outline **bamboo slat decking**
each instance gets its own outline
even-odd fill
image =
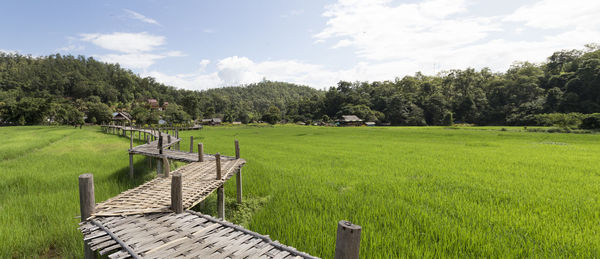
[[[274,241],[268,237],[245,229],[239,226],[191,211],[187,211],[179,214],[167,213],[159,213],[139,215],[134,215],[126,217],[103,217],[80,223],[80,229],[83,233],[85,242],[102,255],[109,254],[108,258],[261,258],[316,258]]]
[[[101,255],[108,254],[108,258],[282,258],[316,258],[305,253],[273,241],[269,237],[247,230],[240,226],[189,210],[177,214],[173,212],[173,179],[180,181],[183,208],[188,209],[202,201],[211,193],[218,189],[220,206],[224,206],[223,184],[236,173],[239,185],[241,185],[241,167],[245,164],[245,160],[239,158],[239,147],[236,139],[236,157],[203,155],[203,162],[198,162],[199,154],[166,149],[181,140],[161,132],[163,139],[163,149],[160,155],[157,141],[129,149],[131,166],[131,154],[139,154],[154,157],[178,160],[191,163],[172,172],[165,174],[96,205],[92,211],[84,213],[90,218],[83,218],[79,228],[83,234],[86,247],[86,256],[94,257],[87,251],[98,251]],[[132,132],[139,131],[157,137],[158,131],[117,126],[104,126]],[[238,186],[238,201],[241,202],[241,186]],[[86,201],[93,200],[93,181],[91,197],[87,196]],[[80,200],[82,190],[80,176]]]
[[[126,191],[97,205],[93,216],[108,216],[138,214],[170,211],[171,200],[170,195],[171,178],[174,173],[181,172],[183,179],[183,205],[185,209],[189,209],[203,200],[220,186],[245,164],[244,159],[231,159],[227,160],[221,160],[221,169],[223,173],[223,179],[216,180],[216,165],[215,161],[197,162],[186,165],[174,171],[167,177],[158,177],[135,188]]]

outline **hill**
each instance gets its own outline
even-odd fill
[[[391,81],[359,82],[341,82],[325,91],[288,83],[265,81],[250,85],[197,91],[182,90],[156,82],[152,77],[143,78],[116,64],[102,63],[91,58],[55,55],[37,57],[0,53],[0,123],[10,125],[41,124],[49,121],[64,124],[78,124],[86,114],[88,122],[103,122],[110,118],[110,112],[117,110],[129,110],[138,123],[156,123],[160,117],[174,123],[205,117],[221,117],[226,121],[243,121],[264,120],[274,123],[281,120],[298,121],[331,120],[345,114],[353,114],[367,121],[389,122],[393,125],[446,125],[456,122],[484,125],[534,125],[546,123],[537,115],[556,113],[600,113],[600,46],[588,45],[585,50],[562,50],[553,54],[542,64],[518,62],[505,72],[497,73],[485,68],[478,71],[472,68],[446,71],[434,76],[428,76],[418,73]],[[159,112],[147,108],[147,100],[151,98],[169,104],[167,110]]]

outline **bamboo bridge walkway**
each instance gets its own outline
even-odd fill
[[[135,188],[125,191],[114,197],[96,205],[94,195],[93,178],[91,174],[79,175],[79,182],[81,217],[80,230],[83,234],[86,258],[95,258],[97,253],[114,258],[317,258],[272,240],[267,236],[261,235],[225,221],[224,183],[235,174],[237,181],[237,198],[240,203],[242,198],[241,179],[241,169],[245,162],[239,155],[239,144],[235,141],[236,157],[204,154],[202,144],[198,144],[198,153],[179,151],[178,129],[171,132],[174,136],[157,130],[118,126],[102,126],[102,131],[125,135],[130,131],[130,176],[133,177],[133,169],[132,156],[137,153],[157,160],[157,177]],[[216,190],[219,219],[188,210],[203,201]],[[184,161],[188,164],[170,172],[168,160]],[[134,132],[141,139],[143,133],[146,144],[133,147]],[[190,152],[194,147],[190,143]]]

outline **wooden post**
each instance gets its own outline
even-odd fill
[[[217,202],[218,218],[222,219],[220,220],[225,220],[225,206],[224,199],[224,185],[221,185],[217,190]]]
[[[193,136],[190,136],[190,147],[189,152],[192,153],[193,153]]]
[[[146,158],[148,161],[148,168],[151,169],[152,167],[152,157],[148,156],[146,156]],[[146,142],[148,145],[150,142],[150,136],[145,136]]]
[[[204,155],[203,152],[203,143],[198,143],[198,156],[199,162],[204,162],[203,155]]]
[[[225,218],[225,207],[224,200],[225,202],[224,193],[224,182],[217,190],[217,205],[218,217],[222,220],[226,219]],[[216,162],[216,171],[217,169],[216,175],[216,179],[218,180],[222,180],[221,171],[220,154],[216,152],[215,156]]]
[[[360,246],[361,226],[356,225],[351,223],[352,222],[342,220],[338,222],[338,226],[337,233],[335,251],[335,259],[358,259],[359,257]]]
[[[239,168],[236,174],[237,200],[238,204],[241,204],[242,202],[242,170],[243,169]],[[240,157],[239,141],[237,140],[234,141],[235,147],[235,151],[236,159],[239,159]]]
[[[175,133],[177,139],[179,139],[179,130],[180,129],[176,128]],[[176,150],[180,151],[180,141],[176,143]]]
[[[175,172],[172,177],[171,188],[171,209],[177,214],[182,213],[183,211],[183,204],[182,183],[182,176],[180,172]]]
[[[171,135],[167,135],[167,142],[169,145],[169,147],[167,148],[171,149]]]
[[[133,130],[132,133],[130,137],[130,149],[134,148],[133,147]]]
[[[162,158],[163,169],[162,171],[163,177],[168,177],[170,173],[170,163],[168,159],[169,158],[163,157]]]
[[[134,170],[133,159],[133,155],[131,152],[129,155],[129,170],[130,168],[129,173],[130,179],[133,179],[134,177]]]
[[[216,178],[217,180],[221,180],[222,178],[221,171],[221,167],[220,154],[218,153],[215,154],[216,166]]]
[[[157,160],[157,176],[162,174],[162,168],[163,170],[162,159],[160,158],[155,159]]]
[[[163,154],[163,140],[162,135],[159,135],[158,144],[159,154]]]
[[[80,204],[81,222],[86,221],[91,215],[94,211],[95,205],[95,200],[93,178],[93,174],[83,174],[79,176],[79,192]],[[84,259],[91,259],[96,258],[96,253],[92,250],[90,246],[84,242]]]

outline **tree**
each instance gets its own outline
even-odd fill
[[[275,106],[270,106],[268,110],[264,115],[263,113],[262,120],[264,121],[271,124],[275,124],[281,120],[281,112],[279,108]]]
[[[88,121],[92,123],[98,123],[102,124],[110,122],[112,118],[112,113],[110,107],[109,108],[106,104],[100,103],[89,103],[87,107],[87,111]]]

